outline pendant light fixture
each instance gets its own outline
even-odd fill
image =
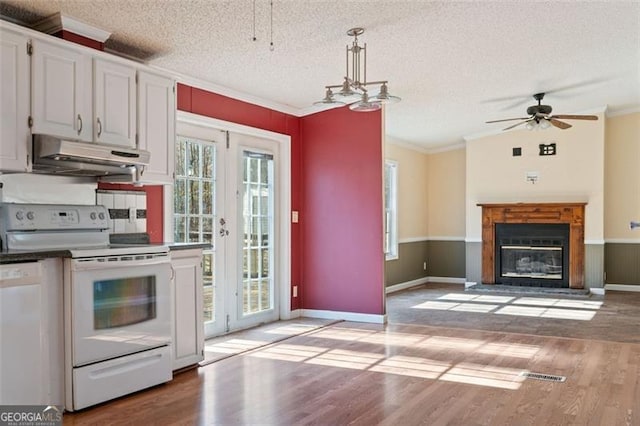
[[[346,71],[343,83],[339,85],[331,85],[325,86],[326,90],[325,98],[314,103],[314,105],[323,105],[332,104],[337,105],[350,103],[350,109],[359,112],[367,112],[379,110],[383,104],[399,102],[401,98],[388,94],[387,80],[375,81],[368,82],[366,78],[366,42],[363,47],[358,44],[358,37],[364,33],[364,28],[356,27],[347,31],[347,35],[354,37],[352,44],[346,46]],[[368,90],[368,86],[380,85],[378,94],[374,96],[370,96]],[[332,89],[340,89],[335,94]]]

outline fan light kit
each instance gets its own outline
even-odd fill
[[[327,85],[324,99],[313,103],[316,105],[342,105],[352,103],[349,108],[354,111],[361,112],[367,112],[379,110],[383,104],[399,102],[401,98],[389,94],[386,80],[368,82],[366,79],[366,42],[363,47],[358,44],[358,36],[364,34],[364,28],[356,27],[347,31],[347,35],[354,37],[352,44],[346,46],[346,71],[343,83],[338,85]],[[380,84],[379,93],[374,96],[369,96],[367,86]],[[332,89],[341,89],[335,93]]]
[[[537,93],[532,96],[539,104],[528,107],[526,111],[529,117],[525,117],[488,121],[485,123],[492,123],[519,120],[524,120],[519,123],[508,127],[502,130],[509,130],[523,124],[529,130],[546,129],[552,126],[562,129],[568,129],[573,125],[560,120],[598,120],[598,117],[594,115],[551,115],[552,107],[548,105],[542,105],[541,102],[544,97],[545,93]]]

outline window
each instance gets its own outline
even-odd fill
[[[397,217],[397,163],[390,160],[385,160],[384,192],[384,206],[385,210],[384,225],[385,240],[384,241],[384,249],[387,260],[398,259]]]
[[[215,167],[216,161],[216,147],[213,143],[196,139],[181,136],[177,136],[175,152],[174,214],[174,242],[204,242],[209,243],[213,246],[215,242],[214,234],[216,215],[215,195],[216,173]],[[204,321],[210,321],[214,319],[213,293],[214,267],[213,250],[203,250]]]

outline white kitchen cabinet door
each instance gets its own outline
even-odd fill
[[[146,72],[140,71],[138,75],[138,131],[139,137],[138,148],[151,152],[150,163],[144,170],[140,181],[148,183],[171,184],[174,179],[175,125],[176,108],[174,86],[174,81],[170,78],[160,76]]]
[[[94,114],[95,118],[93,123],[94,139],[97,142],[131,147],[135,147],[136,121],[136,84],[135,77],[136,71],[133,67],[100,59],[94,59]]]
[[[32,69],[32,114],[33,122],[32,133],[40,133],[87,141],[91,141],[92,134],[91,89],[91,57],[84,54],[80,51],[39,40],[33,40]]]
[[[174,371],[197,363],[203,360],[204,340],[202,270],[202,249],[191,249],[187,250],[171,250],[173,277],[172,283],[173,317],[172,350]]]
[[[30,130],[28,125],[29,113],[29,60],[27,50],[28,38],[22,35],[0,28],[0,172],[26,172],[31,170],[28,157],[30,150]]]

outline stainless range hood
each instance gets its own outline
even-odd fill
[[[147,151],[113,145],[108,145],[64,139],[49,135],[35,134],[33,138],[33,171],[39,173],[53,174],[71,176],[98,176],[102,181],[113,182],[135,182],[145,166],[149,163],[150,153]]]

